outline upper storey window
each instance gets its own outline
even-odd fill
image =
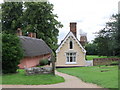
[[[70,42],[69,46],[70,44],[70,49],[73,49],[73,42],[71,40]]]

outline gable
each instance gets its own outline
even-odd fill
[[[65,43],[67,39],[71,37],[76,41],[78,45],[82,50],[82,52],[86,53],[86,51],[82,46],[79,41],[73,34],[72,32],[69,32],[60,45],[56,51],[56,53],[58,53]]]

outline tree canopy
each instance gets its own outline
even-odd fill
[[[98,55],[97,45],[94,43],[87,43],[85,46],[86,52],[87,50],[86,54],[89,55]]]
[[[2,4],[2,29],[4,32],[11,33],[16,33],[17,28],[21,28],[23,33],[23,35],[27,35],[29,32],[33,32],[37,34],[37,38],[43,39],[50,47],[54,52],[57,47],[57,43],[58,41],[57,37],[59,32],[59,30],[57,30],[63,26],[57,19],[58,18],[56,14],[53,14],[53,4],[52,4],[47,1],[47,2],[16,2],[6,2]]]
[[[2,31],[4,31],[8,33],[15,33],[18,27],[21,27],[22,23],[21,25],[21,20],[20,20],[23,13],[22,14],[23,11],[22,6],[23,8],[22,4],[24,3],[20,2],[6,2],[1,5],[2,11]]]
[[[20,62],[21,58],[22,60],[23,55],[23,51],[21,47],[20,41],[18,37],[16,35],[6,34],[3,33],[2,38],[2,71],[4,74],[9,73],[15,73],[18,68],[18,66],[17,66]]]
[[[97,36],[94,41],[94,42],[97,46],[98,54],[101,55],[114,56],[118,55],[116,56],[120,56],[120,18],[119,20],[120,15],[116,14],[117,15],[114,15],[111,17],[109,22],[107,22],[105,28],[99,31]]]
[[[23,29],[27,32],[35,32],[37,34],[37,38],[42,38],[54,51],[57,47],[57,43],[58,41],[57,37],[59,32],[58,28],[61,28],[62,26],[62,24],[56,20],[57,16],[58,15],[53,14],[53,4],[51,4],[48,2],[41,2],[35,3],[37,2],[31,2],[33,3],[26,2],[25,5],[26,9],[27,8],[24,13],[23,18],[24,23],[23,21],[24,26]]]

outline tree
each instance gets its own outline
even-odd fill
[[[97,49],[97,45],[94,43],[87,43],[85,46],[86,52],[87,50],[86,54],[89,55],[98,55]]]
[[[120,39],[118,38],[120,34],[119,34],[118,30],[119,32],[118,17],[120,15],[113,15],[110,19],[110,21],[106,23],[106,24],[105,28],[101,30],[98,32],[98,36],[95,38],[94,43],[98,44],[97,45],[98,53],[99,55],[103,55],[112,56],[119,55],[120,54],[119,50],[120,52],[120,44],[119,46]]]
[[[2,30],[9,33],[16,33],[17,28],[22,26],[21,19],[21,17],[23,13],[23,8],[22,10],[23,6],[22,7],[23,3],[21,2],[4,2],[2,5]]]
[[[21,48],[20,40],[19,39],[16,35],[8,34],[3,34],[2,37],[2,71],[4,74],[9,73],[15,73],[18,68],[18,66],[17,66],[22,58],[23,56],[23,52]]]
[[[118,14],[117,23],[118,21],[117,26],[117,30],[116,41],[117,45],[116,52],[117,50],[117,55],[120,56],[120,14]]]
[[[108,44],[109,39],[107,37],[97,36],[99,37],[95,38],[94,42],[97,46],[97,51],[99,56],[103,56],[101,55],[105,56],[108,56],[109,54],[108,55],[109,51]]]
[[[62,24],[56,20],[57,16],[58,15],[53,14],[53,4],[51,4],[48,2],[27,2],[25,3],[26,11],[25,9],[23,17],[24,23],[23,21],[24,27],[23,26],[24,30],[24,31],[29,32],[33,32],[37,33],[37,38],[40,38],[44,40],[52,49],[54,51],[56,50],[57,46],[58,39],[57,38],[59,32],[58,28],[61,28],[62,26]]]
[[[0,33],[0,61],[1,61],[2,49],[2,33]]]
[[[52,49],[55,53],[56,47],[57,49],[57,44],[58,40],[57,37],[59,32],[58,28],[61,28],[63,25],[56,19],[58,18],[56,14],[53,14],[53,4],[51,4],[48,2],[24,2],[26,3],[18,2],[6,2],[2,4],[2,13],[3,11],[2,18],[2,30],[7,32],[10,33],[16,33],[16,31],[18,27],[22,29],[23,33],[23,35],[26,35],[27,32],[30,32],[37,33],[37,38],[43,39]]]

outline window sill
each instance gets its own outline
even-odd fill
[[[66,64],[78,64],[75,62],[66,62]]]
[[[75,50],[73,49],[68,49],[71,50]]]

